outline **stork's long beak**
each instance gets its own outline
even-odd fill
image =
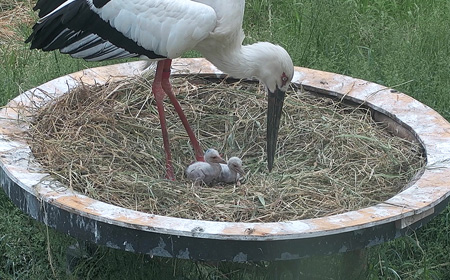
[[[277,88],[274,92],[268,91],[268,99],[267,122],[267,148],[268,166],[269,172],[272,170],[274,161],[277,144],[278,133],[284,100],[285,92]]]
[[[237,167],[236,170],[236,172],[240,174],[241,176],[245,176],[246,173],[245,172],[242,167]]]
[[[212,161],[215,163],[218,163],[227,164],[227,162],[220,156],[216,158]]]

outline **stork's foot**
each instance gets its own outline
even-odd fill
[[[166,179],[173,181],[175,181],[174,169],[173,168],[172,164],[170,164],[170,165],[166,163]]]

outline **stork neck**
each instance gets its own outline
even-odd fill
[[[221,169],[221,167],[219,163],[210,163],[211,168],[212,168],[215,173],[220,173]]]
[[[230,168],[228,169],[230,169],[230,173],[234,179],[237,175],[237,173],[234,169]]]
[[[229,75],[237,79],[258,77],[259,72],[259,68],[257,66],[260,62],[254,48],[250,45],[244,46],[240,45],[230,49],[221,48],[210,51],[201,51],[204,57],[216,66],[220,70]]]

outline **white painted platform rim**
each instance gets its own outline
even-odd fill
[[[243,223],[219,222],[184,219],[149,214],[119,207],[95,200],[70,190],[54,179],[35,161],[25,137],[28,128],[23,119],[28,117],[25,108],[41,106],[51,99],[66,93],[81,81],[87,84],[103,84],[109,81],[140,74],[144,62],[132,62],[85,70],[55,79],[25,92],[10,102],[0,112],[0,164],[11,180],[41,201],[45,201],[67,211],[95,220],[124,227],[170,235],[229,240],[282,240],[308,238],[365,229],[378,225],[394,222],[398,222],[398,227],[404,227],[433,213],[436,206],[450,195],[450,124],[433,109],[406,95],[384,86],[355,78],[327,72],[297,67],[293,81],[297,86],[304,86],[321,93],[347,99],[357,103],[363,103],[375,110],[390,117],[412,132],[423,146],[426,152],[427,163],[423,174],[407,189],[384,202],[374,206],[327,217],[274,223]],[[202,74],[223,76],[221,72],[204,59],[178,59],[173,62],[174,74]]]

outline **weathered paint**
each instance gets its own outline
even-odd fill
[[[315,92],[365,105],[378,112],[379,118],[397,126],[399,134],[413,136],[422,144],[426,152],[427,166],[414,183],[397,195],[375,206],[328,217],[275,223],[235,223],[204,221],[168,217],[148,214],[107,204],[74,192],[48,175],[34,159],[24,136],[28,128],[23,120],[32,116],[33,110],[54,98],[64,94],[81,81],[86,84],[100,84],[141,74],[146,63],[134,62],[85,70],[56,79],[24,93],[13,100],[0,111],[0,178],[4,190],[19,207],[34,218],[69,234],[114,248],[160,256],[198,259],[243,261],[252,260],[279,260],[294,259],[314,254],[325,254],[333,252],[343,252],[377,244],[404,234],[408,228],[420,226],[446,206],[450,195],[450,124],[432,109],[404,94],[381,85],[341,75],[297,67],[294,76],[294,84]],[[178,59],[173,62],[174,75],[195,74],[224,77],[220,71],[204,59]],[[202,251],[201,246],[221,246],[222,250]]]

